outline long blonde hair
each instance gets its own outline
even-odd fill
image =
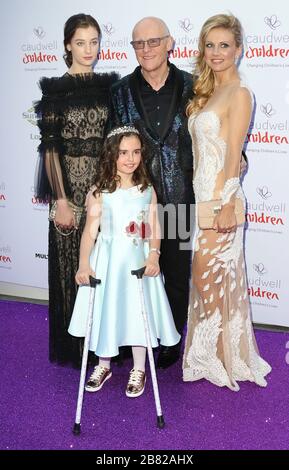
[[[193,99],[189,101],[186,111],[187,116],[197,112],[204,107],[214,90],[215,81],[213,72],[204,59],[206,38],[210,31],[215,28],[222,28],[230,30],[233,33],[237,47],[242,46],[243,40],[242,26],[239,20],[234,15],[219,14],[209,18],[204,24],[201,30],[198,44],[199,54],[196,60],[194,74],[195,78],[194,85],[194,93],[195,95]]]

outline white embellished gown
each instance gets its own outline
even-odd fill
[[[260,357],[252,328],[250,306],[248,296],[243,244],[244,226],[238,226],[236,232],[226,233],[218,233],[213,230],[199,230],[196,219],[196,232],[193,244],[192,282],[187,330],[183,363],[183,381],[195,381],[203,378],[220,387],[225,386],[235,391],[239,390],[238,381],[250,381],[265,387],[267,383],[264,378],[271,370],[270,365]],[[233,194],[245,201],[239,178],[239,162],[232,162],[230,149],[231,143],[230,126],[234,125],[232,121],[223,123],[219,112],[220,101],[217,100],[196,115],[191,115],[188,124],[192,138],[194,159],[194,187],[196,202],[220,199],[226,204]],[[240,82],[238,87],[245,87]]]

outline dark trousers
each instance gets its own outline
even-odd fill
[[[166,226],[164,230],[164,238],[162,239],[161,246],[160,267],[164,277],[165,284],[165,288],[172,311],[175,324],[178,331],[182,336],[183,330],[187,320],[187,316],[189,299],[189,292],[191,269],[191,263],[192,251],[190,249],[181,249],[181,245],[185,242],[177,237],[173,239],[169,239],[167,236]],[[191,246],[188,239],[186,241],[187,248]]]

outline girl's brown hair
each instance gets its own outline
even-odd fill
[[[131,131],[129,132],[119,133],[106,138],[102,149],[100,163],[100,171],[98,179],[95,184],[96,188],[93,194],[95,195],[104,191],[112,193],[116,190],[120,182],[120,178],[117,174],[117,160],[119,156],[119,149],[122,138],[134,136],[139,139],[141,146],[141,153],[142,157],[139,165],[132,176],[132,180],[135,185],[141,185],[140,190],[143,191],[150,185],[150,182],[147,171],[145,167],[146,155],[146,149],[142,138],[139,133]]]

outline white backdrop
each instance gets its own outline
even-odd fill
[[[246,43],[240,70],[244,80],[249,83],[256,95],[256,110],[253,123],[248,135],[247,153],[249,160],[249,170],[243,182],[248,201],[248,226],[246,234],[246,254],[250,296],[252,304],[254,322],[289,326],[289,296],[288,283],[289,245],[288,218],[289,132],[289,9],[283,0],[269,0],[233,2],[226,0],[219,0],[218,4],[208,0],[194,3],[190,0],[180,0],[168,7],[168,0],[148,0],[141,2],[130,0],[103,2],[70,0],[42,2],[38,0],[10,0],[1,2],[2,24],[2,39],[0,46],[2,60],[1,87],[2,116],[0,130],[1,144],[0,191],[0,286],[18,285],[19,289],[25,287],[47,288],[47,204],[43,201],[35,201],[33,185],[39,135],[33,110],[33,101],[41,97],[37,82],[41,76],[59,76],[66,70],[62,56],[63,26],[67,18],[73,14],[82,12],[91,14],[97,18],[103,30],[103,37],[100,56],[96,71],[117,70],[122,76],[131,72],[137,64],[130,44],[132,27],[141,17],[150,15],[159,16],[167,22],[176,43],[172,61],[181,68],[191,72],[193,58],[196,52],[198,35],[202,24],[211,15],[222,12],[231,12],[240,18],[244,28]]]

